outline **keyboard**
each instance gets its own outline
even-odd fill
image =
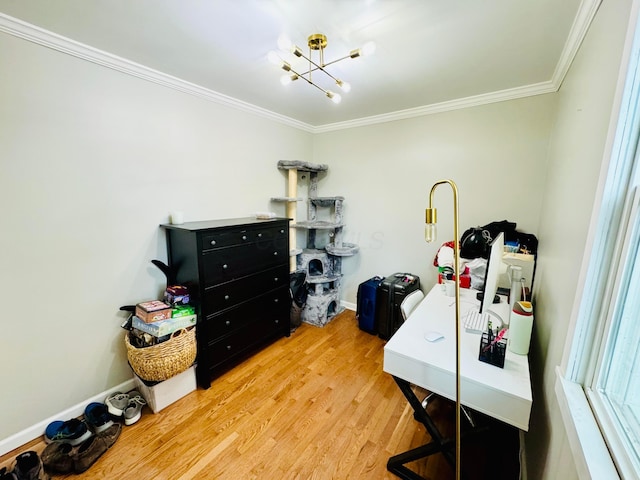
[[[463,320],[463,325],[467,332],[474,333],[481,333],[486,332],[489,320],[489,314],[487,313],[480,314],[477,309],[472,309],[468,311]]]

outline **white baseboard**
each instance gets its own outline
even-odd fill
[[[344,307],[349,310],[356,311],[357,309],[357,307],[355,303],[348,302],[344,301],[340,301],[340,305]]]
[[[39,437],[43,436],[46,428],[50,423],[56,420],[67,420],[82,416],[87,405],[93,402],[104,402],[105,398],[112,393],[117,392],[127,392],[135,388],[134,382],[133,378],[109,390],[98,394],[51,417],[43,420],[5,439],[0,440],[0,455],[3,455]]]

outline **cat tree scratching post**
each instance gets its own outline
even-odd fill
[[[298,229],[306,231],[307,237],[306,245],[301,249],[296,247],[295,240],[291,243],[292,271],[303,271],[306,275],[305,285],[308,295],[301,314],[302,321],[313,325],[322,327],[341,311],[340,300],[342,258],[355,255],[358,251],[358,246],[343,241],[343,205],[344,197],[339,196],[325,197],[318,196],[318,175],[328,170],[328,165],[297,161],[278,161],[278,168],[288,170],[288,197],[270,199],[275,202],[287,202],[287,215],[294,220],[291,225],[292,229],[291,239],[296,239]],[[298,172],[308,173],[307,220],[296,220],[297,206],[295,202],[303,200],[297,196]]]
[[[297,198],[297,168],[288,169],[288,186],[287,195],[289,199]],[[297,205],[296,201],[288,201],[286,210],[287,214],[287,217],[291,219],[291,225],[296,223]],[[297,236],[295,227],[290,226],[290,233],[289,238],[290,246],[290,250],[295,251],[297,242]],[[296,255],[290,255],[290,271],[293,272],[296,268]]]

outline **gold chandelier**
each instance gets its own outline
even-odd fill
[[[281,84],[286,85],[296,80],[301,79],[320,90],[335,103],[340,103],[341,99],[341,95],[330,90],[323,88],[313,81],[312,77],[312,73],[317,71],[326,74],[345,93],[349,91],[351,87],[349,83],[337,78],[324,68],[328,66],[349,58],[355,58],[372,54],[375,50],[375,44],[372,42],[368,42],[361,48],[351,50],[349,54],[329,62],[325,63],[324,58],[324,50],[327,45],[327,37],[323,34],[318,33],[308,36],[309,56],[305,55],[300,47],[294,45],[286,36],[281,36],[278,41],[278,45],[280,49],[292,53],[295,57],[302,58],[308,61],[309,66],[307,71],[300,73],[293,69],[290,63],[282,59],[279,53],[272,51],[268,53],[268,60],[288,72],[281,79]],[[311,56],[315,50],[317,52],[318,60],[314,61]]]

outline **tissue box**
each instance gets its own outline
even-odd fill
[[[138,390],[146,400],[148,405],[155,414],[163,409],[191,392],[196,390],[195,366],[193,366],[183,372],[162,382],[146,382],[134,374],[134,382]]]
[[[171,306],[161,301],[149,301],[147,302],[143,302],[136,305],[135,314],[136,316],[145,322],[154,322],[171,318],[172,314]]]

